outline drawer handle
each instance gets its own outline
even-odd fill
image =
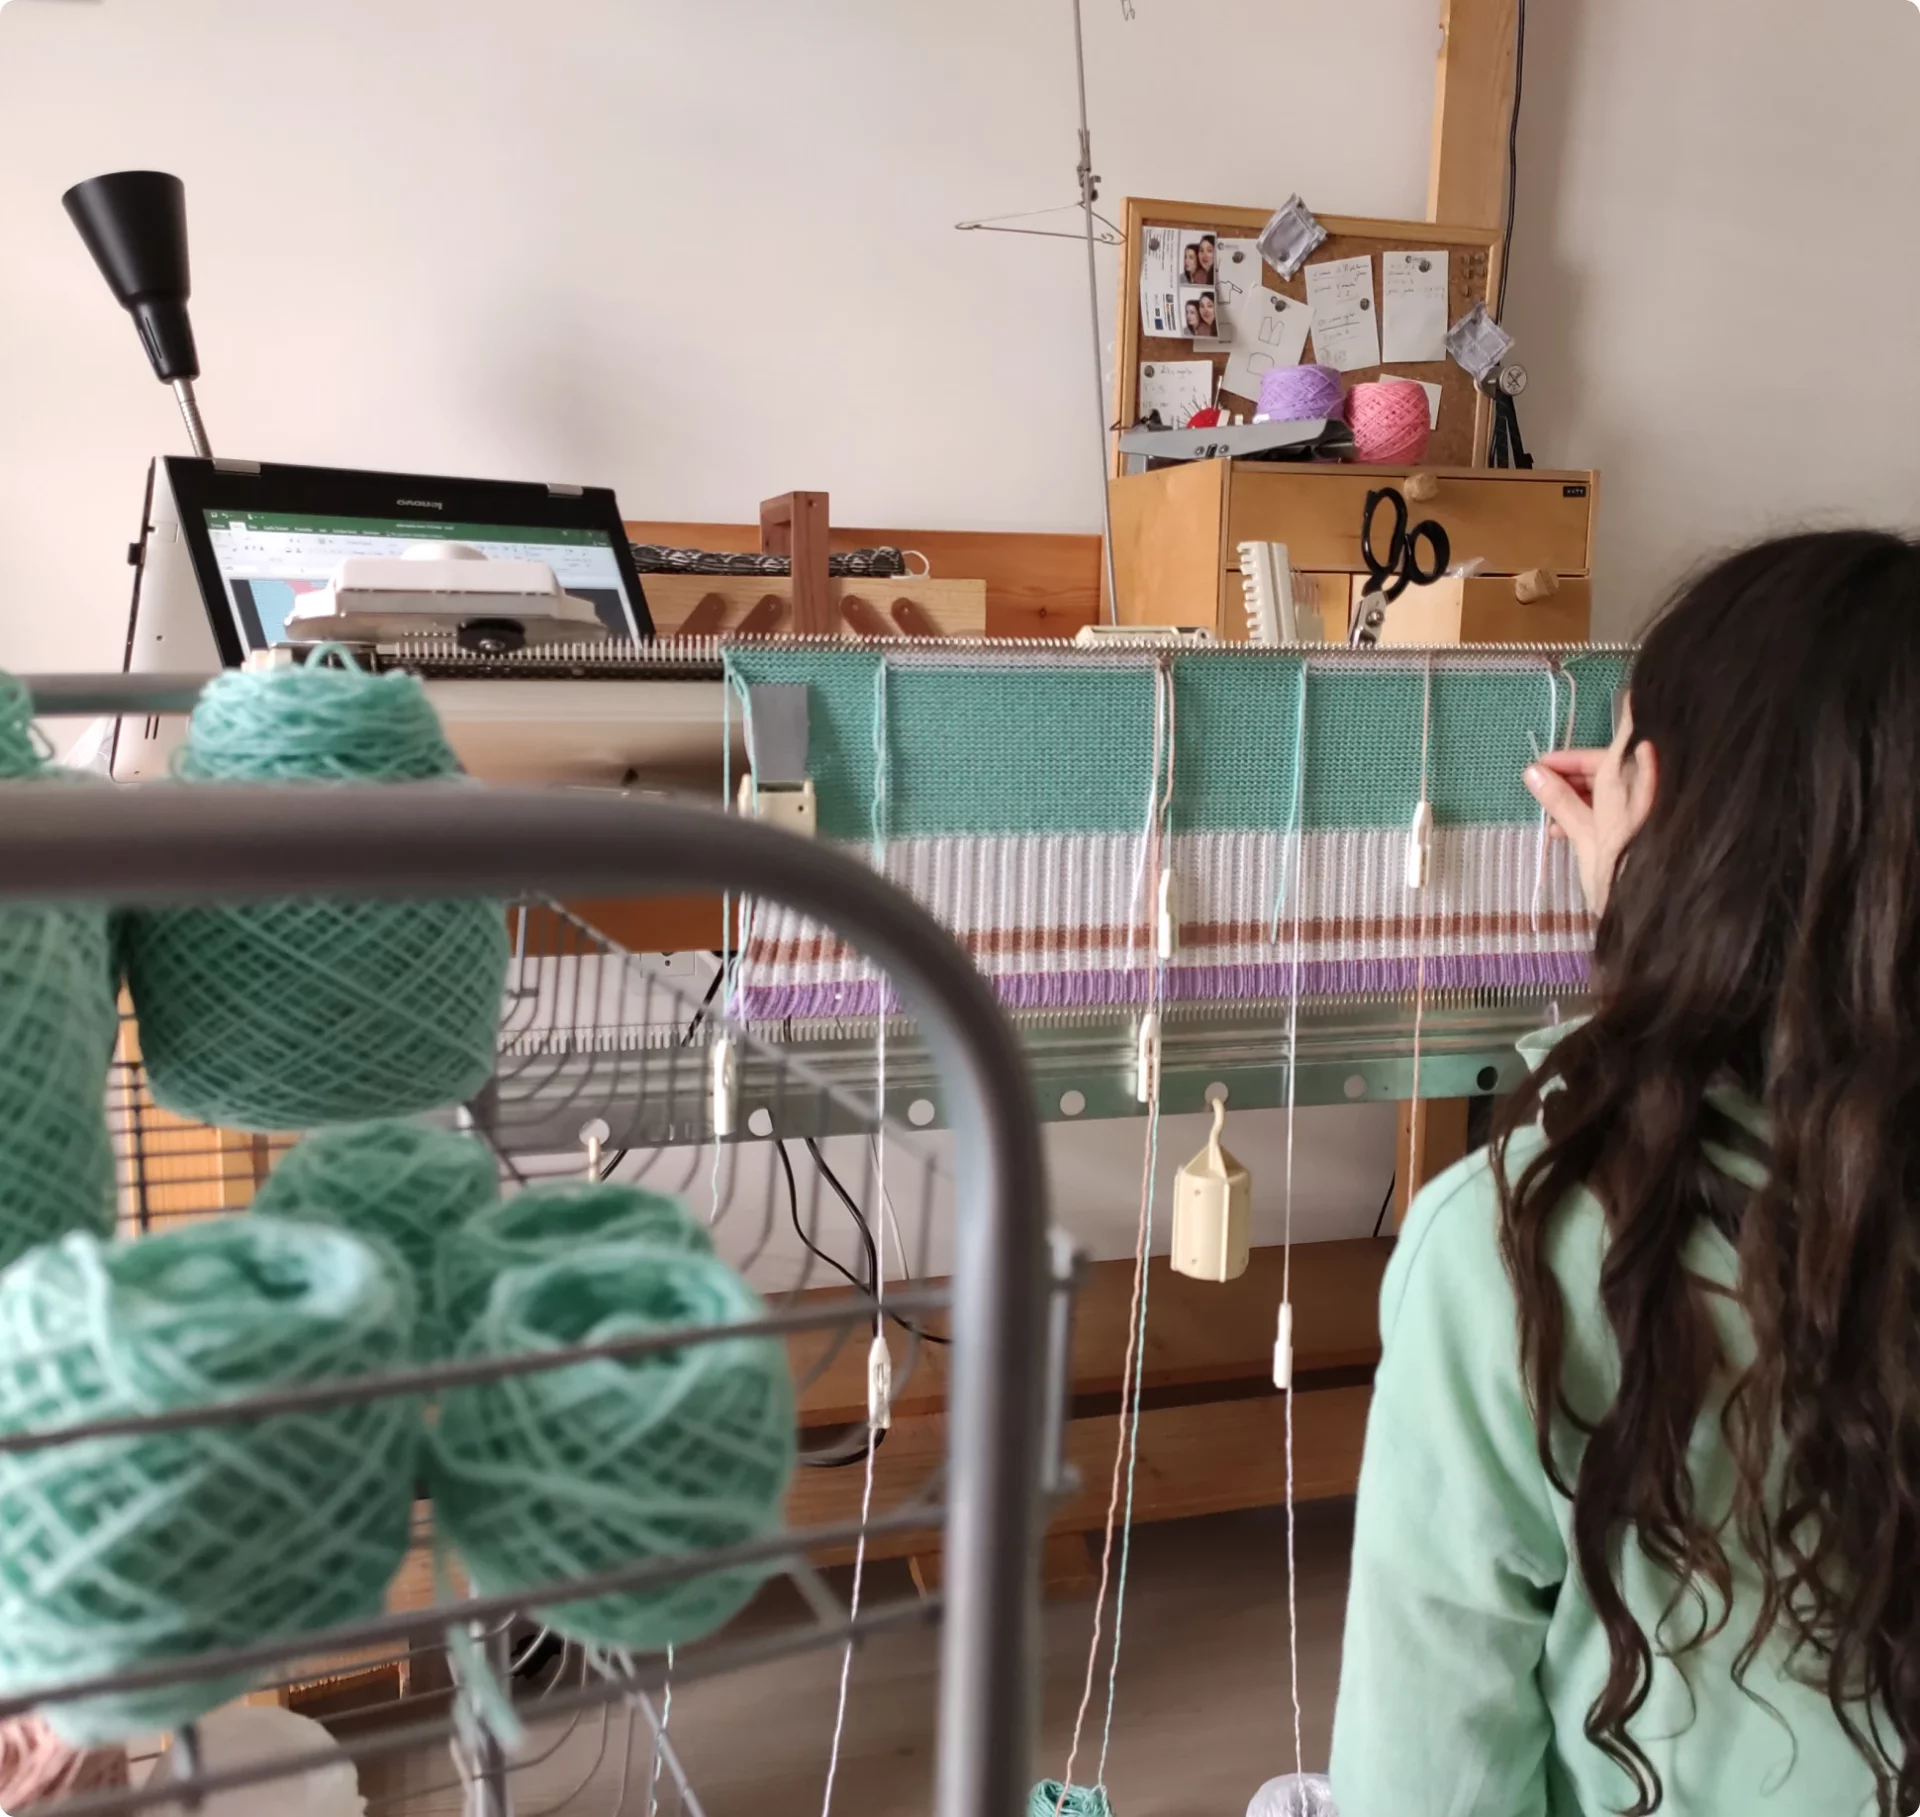
[[[1514,587],[1516,599],[1523,604],[1533,604],[1552,597],[1560,590],[1559,576],[1549,568],[1536,568],[1523,572],[1515,578]]]
[[[1404,495],[1411,503],[1428,503],[1437,497],[1439,489],[1439,479],[1435,474],[1425,471],[1417,471],[1410,475],[1404,486]]]

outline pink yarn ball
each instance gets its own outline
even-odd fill
[[[1406,380],[1388,380],[1357,385],[1348,393],[1347,412],[1357,459],[1370,464],[1399,465],[1417,462],[1425,456],[1430,442],[1431,426],[1427,394],[1419,384]]]

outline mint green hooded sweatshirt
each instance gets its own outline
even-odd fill
[[[1520,1373],[1515,1299],[1498,1250],[1498,1205],[1489,1152],[1451,1168],[1417,1196],[1381,1288],[1382,1352],[1365,1444],[1330,1778],[1340,1817],[1602,1817],[1633,1802],[1631,1780],[1584,1737],[1583,1721],[1608,1672],[1607,1640],[1572,1556],[1569,1502],[1547,1482]],[[1793,1675],[1776,1637],[1737,1686],[1731,1671],[1758,1609],[1759,1573],[1727,1535],[1735,1582],[1733,1614],[1718,1636],[1674,1658],[1674,1646],[1698,1626],[1697,1607],[1687,1601],[1661,1626],[1673,1583],[1629,1541],[1620,1560],[1627,1603],[1649,1636],[1662,1635],[1651,1693],[1630,1730],[1662,1778],[1662,1817],[1853,1817],[1874,1811],[1872,1776],[1818,1689]],[[1549,1250],[1567,1310],[1565,1379],[1574,1407],[1596,1414],[1612,1402],[1619,1361],[1598,1293],[1605,1234],[1601,1205],[1583,1190],[1561,1210]],[[1703,1512],[1730,1506],[1734,1473],[1719,1432],[1717,1399],[1705,1409],[1692,1445],[1692,1474]],[[1722,1234],[1703,1223],[1688,1244],[1685,1266],[1704,1281],[1732,1288],[1738,1259]],[[1727,1355],[1739,1363],[1752,1349],[1738,1302],[1723,1297],[1716,1311]],[[1747,1185],[1759,1177],[1752,1157],[1715,1150],[1709,1158]],[[1509,1164],[1515,1175],[1542,1141],[1536,1130],[1513,1138]],[[1718,1105],[1751,1130],[1765,1128],[1750,1103],[1721,1099]],[[1534,1036],[1521,1048],[1536,1065],[1552,1038]],[[1566,1481],[1579,1441],[1570,1434],[1562,1459]]]

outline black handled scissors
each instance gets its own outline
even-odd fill
[[[1433,585],[1451,565],[1450,543],[1444,527],[1429,519],[1409,527],[1409,510],[1403,493],[1390,487],[1367,492],[1364,509],[1361,552],[1371,583],[1356,613],[1350,642],[1357,647],[1377,644],[1387,607],[1413,585]],[[1383,557],[1376,551],[1375,528],[1378,512],[1383,503],[1391,509],[1393,524]],[[1419,545],[1424,539],[1429,559],[1423,563],[1419,557]]]

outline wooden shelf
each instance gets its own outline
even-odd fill
[[[1278,1503],[1285,1498],[1285,1397],[1271,1387],[1272,1349],[1285,1255],[1279,1247],[1254,1249],[1246,1273],[1229,1284],[1201,1282],[1173,1273],[1164,1257],[1152,1260],[1133,1517],[1148,1522]],[[1379,1361],[1377,1301],[1391,1239],[1297,1244],[1292,1257],[1295,1340],[1294,1454],[1297,1501],[1351,1495],[1356,1485],[1371,1387],[1354,1379]],[[1081,1479],[1078,1491],[1051,1511],[1048,1531],[1055,1536],[1096,1531],[1104,1525],[1119,1423],[1116,1417],[1131,1309],[1133,1263],[1124,1260],[1094,1264],[1078,1299],[1072,1379],[1076,1414],[1067,1424],[1066,1450]],[[945,1460],[945,1357],[938,1347],[922,1346],[912,1375],[895,1400],[895,1422],[875,1459],[874,1508],[879,1511],[913,1501]],[[847,1344],[801,1397],[803,1425],[819,1430],[852,1424],[865,1415],[865,1343]],[[809,1525],[857,1518],[864,1471],[852,1468],[801,1471],[788,1498],[788,1521]],[[940,1543],[931,1532],[889,1534],[870,1543],[870,1556],[923,1556]],[[819,1359],[831,1340],[811,1334],[792,1345],[797,1368]],[[819,1554],[822,1565],[847,1561],[851,1547]]]
[[[1148,1410],[1140,1415],[1133,1517],[1137,1524],[1281,1503],[1286,1493],[1285,1396],[1270,1389],[1260,1397]],[[1295,1500],[1301,1502],[1350,1495],[1356,1486],[1371,1388],[1350,1386],[1297,1394],[1294,1405]],[[1104,1526],[1120,1422],[1109,1415],[1070,1421],[1065,1448],[1080,1477],[1079,1489],[1050,1512],[1050,1535],[1097,1532]],[[875,1460],[873,1506],[876,1515],[913,1501],[945,1460],[945,1420],[938,1415],[896,1420]],[[864,1472],[852,1466],[837,1470],[800,1471],[788,1498],[787,1519],[796,1526],[857,1519]],[[914,1556],[939,1548],[938,1530],[877,1535],[868,1544],[868,1557]],[[815,1562],[827,1565],[851,1561],[851,1545],[815,1553]]]
[[[1144,1394],[1201,1386],[1230,1387],[1269,1380],[1285,1252],[1277,1246],[1254,1249],[1244,1275],[1221,1285],[1174,1274],[1164,1257],[1153,1258],[1148,1275],[1149,1315],[1142,1377]],[[1298,1244],[1292,1253],[1296,1372],[1303,1377],[1368,1368],[1378,1361],[1377,1303],[1380,1279],[1393,1248],[1389,1238]],[[1124,1367],[1133,1270],[1131,1259],[1093,1264],[1076,1307],[1073,1377],[1075,1396],[1118,1395]],[[802,1426],[820,1428],[852,1424],[864,1417],[866,1402],[866,1343],[851,1339],[801,1398]],[[922,1345],[910,1379],[895,1400],[896,1415],[916,1417],[945,1407],[945,1360],[938,1346]],[[791,1341],[796,1372],[803,1372],[831,1347],[831,1334],[809,1334]],[[896,1361],[904,1354],[904,1337],[894,1330]]]

